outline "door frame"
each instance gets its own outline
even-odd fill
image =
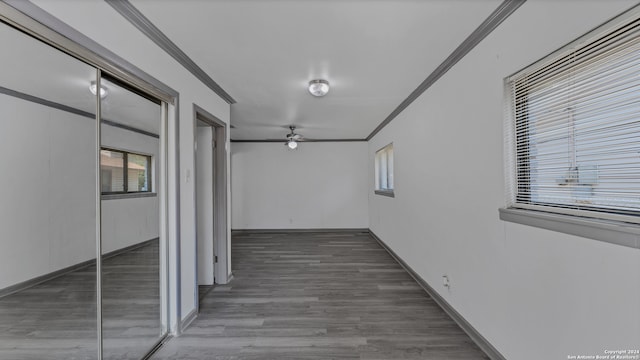
[[[226,123],[194,103],[193,106],[193,117],[194,141],[197,145],[197,122],[201,121],[211,126],[213,131],[213,135],[216,145],[214,152],[214,185],[213,194],[214,202],[213,206],[214,222],[214,254],[218,256],[218,260],[214,265],[214,284],[224,284],[228,283],[230,279],[229,258],[230,241],[228,227],[228,128]],[[196,195],[194,190],[194,225],[197,230],[197,218]],[[198,292],[197,263],[197,252],[195,255],[195,291]],[[199,310],[199,300],[196,292],[195,301],[195,309]],[[196,157],[196,148],[194,145],[194,165]],[[194,179],[198,177],[194,173]],[[194,168],[194,172],[198,171]]]
[[[197,295],[201,299],[200,286],[205,285],[211,286],[215,284],[215,269],[216,243],[215,234],[216,226],[214,217],[215,213],[215,196],[216,180],[214,175],[216,171],[215,166],[215,128],[208,122],[197,120],[194,130],[196,139],[194,147],[196,151],[194,172],[195,204],[196,211],[195,216],[196,276],[198,288]]]

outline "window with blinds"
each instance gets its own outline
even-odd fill
[[[511,206],[602,218],[639,222],[640,206],[640,19],[634,18],[605,31],[599,30],[594,35],[582,38],[579,44],[560,51],[511,77],[507,82],[511,108],[507,126],[509,146],[513,152],[509,166],[511,174]]]
[[[394,187],[393,169],[394,165],[393,154],[393,144],[389,144],[376,152],[375,157],[375,171],[376,175],[375,182],[375,187],[376,193],[384,195],[392,194]]]

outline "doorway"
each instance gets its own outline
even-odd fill
[[[197,246],[196,257],[197,301],[196,308],[199,308],[200,300],[217,284],[228,282],[227,253],[228,236],[227,231],[227,170],[226,127],[224,123],[198,106],[194,104],[195,138],[195,166],[196,242]]]

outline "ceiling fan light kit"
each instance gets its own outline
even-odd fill
[[[308,88],[309,91],[313,96],[320,97],[324,96],[329,92],[330,86],[328,81],[323,79],[318,79],[314,80],[310,80]]]
[[[295,126],[289,126],[289,127],[291,131],[290,133],[286,135],[287,140],[285,144],[289,149],[293,150],[297,149],[298,145],[298,142],[304,138],[300,135],[295,133]]]

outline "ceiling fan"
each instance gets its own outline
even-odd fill
[[[298,143],[298,142],[303,141],[304,141],[304,137],[302,135],[295,133],[296,126],[289,126],[291,132],[286,135],[287,140],[285,144],[289,149],[293,150],[297,149]]]

